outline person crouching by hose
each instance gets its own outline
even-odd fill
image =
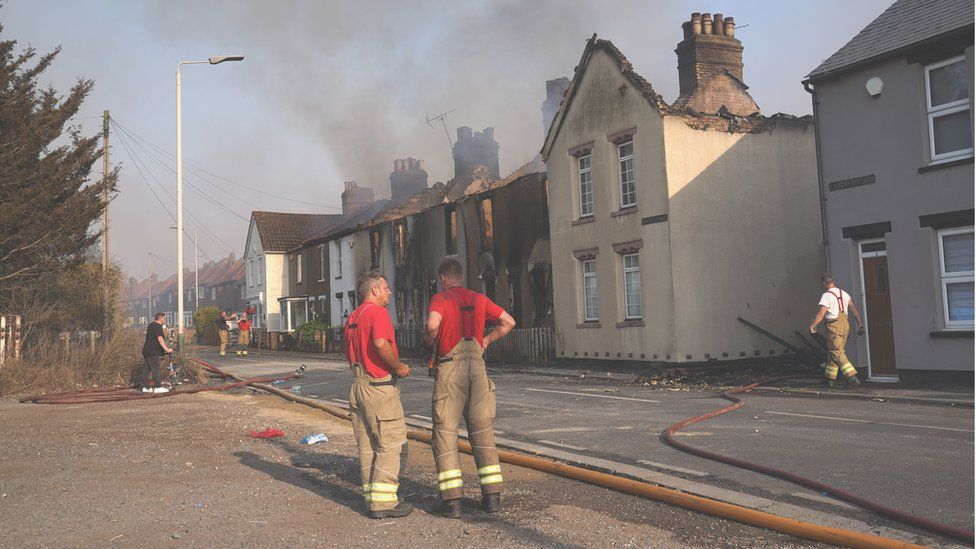
[[[357,289],[362,303],[349,317],[345,327],[346,355],[355,377],[349,395],[350,413],[359,454],[361,480],[370,518],[404,517],[413,511],[412,505],[398,498],[399,476],[406,462],[407,432],[397,379],[407,377],[411,370],[399,360],[394,330],[387,307],[391,293],[386,278],[375,272],[366,272],[358,278]]]
[[[242,312],[240,318],[237,323],[239,329],[238,336],[238,345],[237,356],[248,356],[248,347],[250,339],[250,333],[252,322],[248,317],[246,312]]]
[[[828,335],[827,339],[829,359],[825,366],[825,384],[829,387],[833,387],[837,379],[839,370],[846,380],[849,386],[860,385],[856,370],[847,357],[845,349],[850,329],[847,312],[852,313],[858,324],[857,335],[864,335],[864,326],[859,312],[848,293],[837,287],[831,273],[825,273],[820,277],[825,291],[820,298],[818,311],[809,328],[810,333],[816,333],[818,324],[824,319]]]
[[[163,326],[164,313],[156,313],[154,321],[147,326],[144,345],[142,351],[144,362],[140,369],[137,381],[142,387],[142,392],[165,393],[169,390],[162,385],[164,379],[163,374],[163,362],[167,354],[173,353],[173,349],[166,344]],[[152,379],[151,386],[148,378],[151,373]]]
[[[462,476],[458,444],[459,421],[463,415],[478,471],[482,496],[482,509],[490,513],[499,512],[503,478],[494,439],[493,424],[496,408],[494,384],[488,377],[483,354],[489,345],[508,334],[515,327],[515,320],[486,296],[463,287],[463,268],[456,257],[448,256],[443,259],[438,268],[439,279],[443,290],[431,299],[424,343],[429,348],[436,345],[435,384],[432,400],[432,418],[433,424],[432,447],[438,474],[438,486],[442,502],[437,511],[444,516],[457,519],[461,516]],[[485,323],[497,324],[491,332],[484,336]]]

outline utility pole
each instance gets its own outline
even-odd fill
[[[153,281],[152,277],[153,273],[152,262],[152,254],[150,251],[149,256],[149,275],[148,279],[149,289],[148,312],[147,320],[147,324],[153,320]]]
[[[103,202],[104,208],[103,212],[102,253],[104,307],[103,332],[107,332],[110,326],[112,309],[111,296],[109,280],[109,266],[110,262],[109,247],[109,204],[110,200],[109,185],[109,125],[110,117],[109,110],[104,110],[103,115]]]
[[[199,254],[198,250],[197,229],[194,229],[194,298],[195,296],[194,311],[196,311],[199,307],[199,290],[198,277],[199,269],[198,264]]]

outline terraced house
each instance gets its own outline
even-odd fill
[[[806,325],[818,296],[818,276],[822,270],[814,130],[810,116],[764,115],[748,91],[743,74],[743,46],[736,37],[733,17],[695,13],[681,27],[683,37],[676,47],[680,96],[669,105],[610,41],[593,37],[587,43],[574,75],[548,133],[542,153],[548,168],[557,355],[562,358],[679,362],[727,360],[784,352],[736,321],[738,315],[785,335]]]

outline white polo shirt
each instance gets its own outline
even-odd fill
[[[819,305],[828,308],[825,317],[828,320],[834,320],[838,318],[840,312],[847,314],[851,302],[851,298],[849,294],[839,288],[834,287],[824,292],[820,298]]]

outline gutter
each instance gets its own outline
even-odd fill
[[[811,85],[811,80],[805,80],[802,82],[805,91],[811,94],[814,121],[815,141],[816,160],[822,231],[822,242],[825,266],[825,271],[830,273],[830,263],[828,233],[828,224],[824,186],[823,173],[821,143],[821,137],[818,110],[819,103],[816,91]]]

